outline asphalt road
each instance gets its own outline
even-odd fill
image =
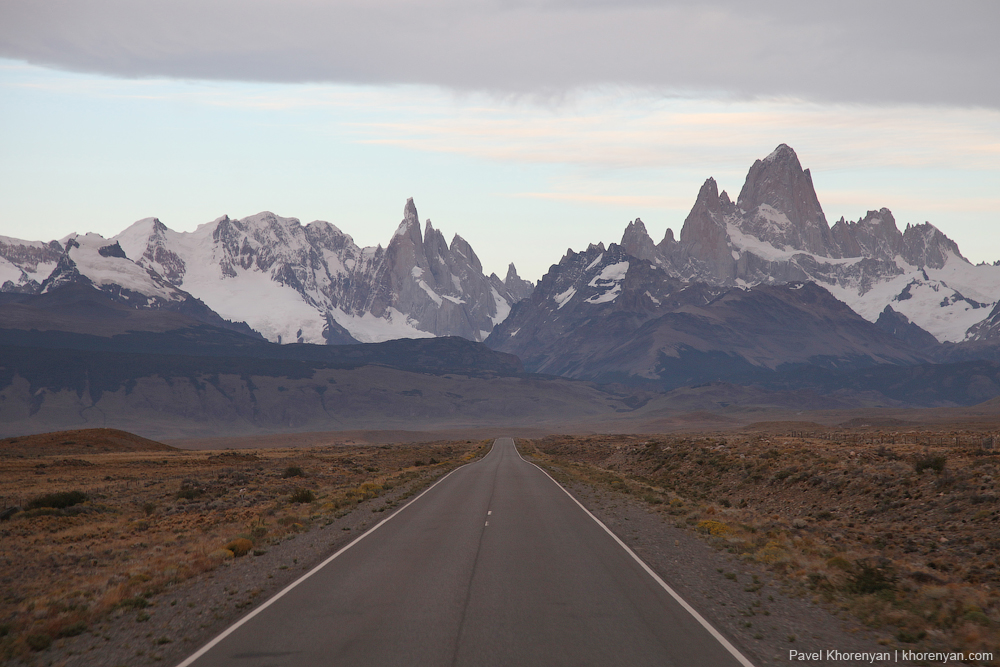
[[[484,459],[458,469],[280,596],[181,664],[194,667],[439,666],[615,665],[698,666],[724,667],[750,664],[726,647],[600,524],[542,471],[520,458],[511,439],[500,438]]]

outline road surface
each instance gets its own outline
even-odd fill
[[[705,667],[749,666],[749,662],[688,610],[631,553],[545,473],[519,456],[511,438],[500,438],[483,460],[461,467],[334,557],[182,663],[180,667],[452,666],[601,665]]]

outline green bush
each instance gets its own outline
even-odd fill
[[[299,466],[288,466],[285,470],[282,476],[283,478],[302,477],[306,476],[304,470]]]
[[[68,492],[60,492],[48,494],[34,498],[26,506],[27,510],[45,508],[63,509],[86,501],[89,497],[81,491],[70,491]]]

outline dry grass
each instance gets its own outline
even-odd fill
[[[215,568],[221,559],[250,557],[318,522],[327,522],[393,487],[416,488],[439,473],[484,452],[489,443],[468,441],[386,446],[348,446],[208,452],[193,452],[133,443],[113,451],[87,447],[101,453],[80,453],[80,439],[100,440],[101,434],[74,437],[72,457],[50,445],[35,450],[22,438],[12,447],[0,448],[0,508],[26,507],[41,495],[81,491],[88,500],[62,508],[44,507],[16,512],[0,522],[0,660],[45,650],[54,639],[84,632],[109,613],[141,613],[149,600],[168,587]],[[416,466],[432,459],[441,463]]]
[[[1000,456],[955,441],[954,434],[826,434],[822,438],[754,433],[712,437],[648,436],[553,437],[520,443],[568,477],[635,495],[672,519],[677,525],[697,532],[716,547],[769,568],[783,577],[790,591],[813,597],[838,613],[850,613],[883,634],[882,643],[899,648],[990,652],[1000,661]],[[972,443],[979,440],[972,436],[956,440]]]

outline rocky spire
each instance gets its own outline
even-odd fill
[[[623,233],[621,244],[626,253],[636,258],[651,261],[656,259],[656,248],[641,219],[637,218],[634,222],[630,222]]]
[[[722,213],[722,204],[716,182],[713,178],[708,178],[700,189],[697,199],[682,228],[680,236],[680,245],[684,252],[706,263],[716,277],[724,281],[735,278],[736,267],[726,226]]]
[[[512,300],[512,303],[522,300],[530,296],[534,289],[534,285],[530,282],[522,279],[518,274],[514,264],[510,262],[506,276],[503,282]]]
[[[757,160],[751,168],[736,203],[750,218],[742,226],[744,230],[778,247],[788,247],[828,257],[841,257],[841,252],[834,240],[815,192],[809,170],[803,170],[793,149],[783,143],[763,160]]]

